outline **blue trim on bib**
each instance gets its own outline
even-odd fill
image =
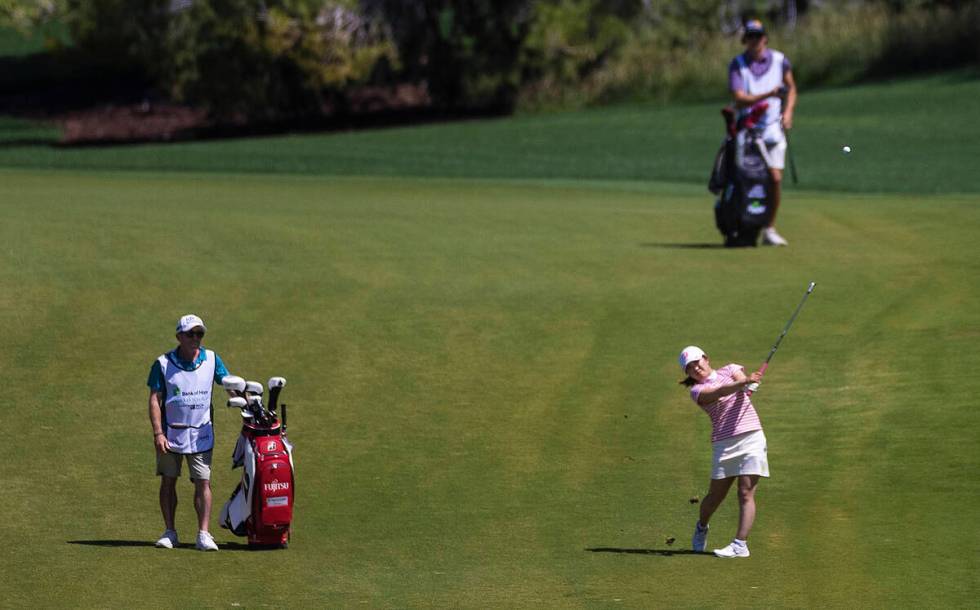
[[[200,367],[207,359],[206,352],[206,348],[202,345],[199,350],[199,356],[192,362],[181,359],[177,353],[177,348],[171,351],[166,354],[167,359],[183,371],[193,371]],[[165,391],[165,382],[161,366],[159,360],[154,360],[149,375],[147,382],[147,386],[154,392],[161,392]],[[220,385],[222,378],[230,374],[221,359],[215,352],[215,367],[214,382]]]

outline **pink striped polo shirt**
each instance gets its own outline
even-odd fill
[[[712,442],[729,438],[743,433],[762,429],[761,423],[748,395],[740,391],[720,398],[714,402],[701,407],[710,417],[712,424]],[[713,371],[707,380],[691,387],[690,394],[695,403],[702,391],[713,389],[721,385],[725,385],[733,380],[735,372],[743,369],[740,365],[732,363]]]

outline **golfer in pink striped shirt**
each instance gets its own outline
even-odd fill
[[[740,509],[737,534],[730,544],[713,552],[717,556],[726,558],[749,557],[747,539],[754,521],[756,509],[754,494],[760,477],[769,477],[766,442],[761,423],[750,399],[751,392],[758,388],[762,375],[757,371],[746,376],[743,366],[731,364],[712,370],[708,356],[697,346],[688,346],[681,352],[679,362],[687,377],[681,383],[690,388],[690,396],[710,417],[712,424],[713,463],[709,489],[700,506],[700,517],[696,525],[692,541],[693,551],[703,552],[706,547],[709,520],[726,496],[733,483],[737,480]]]

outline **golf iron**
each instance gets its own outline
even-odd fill
[[[791,326],[800,312],[810,294],[812,293],[815,287],[815,282],[810,282],[808,287],[802,299],[777,339],[759,370],[759,373],[764,375],[770,362],[777,350],[781,342],[788,332]],[[754,388],[746,392],[750,396]]]

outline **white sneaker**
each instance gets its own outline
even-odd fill
[[[702,530],[699,523],[697,521],[692,539],[692,550],[696,552],[704,552],[706,548],[706,544],[709,526],[705,526]]]
[[[219,550],[218,547],[210,533],[205,531],[199,531],[197,539],[196,548],[203,551],[215,551]]]
[[[765,229],[764,228],[762,241],[763,245],[778,246],[788,246],[788,242],[776,231],[774,227],[770,227]]]
[[[163,534],[156,542],[155,546],[159,548],[166,548],[171,549],[178,545],[178,537],[176,531],[167,529]]]
[[[726,558],[749,557],[750,555],[747,545],[741,545],[733,542],[723,548],[714,550],[714,553],[717,557]]]

